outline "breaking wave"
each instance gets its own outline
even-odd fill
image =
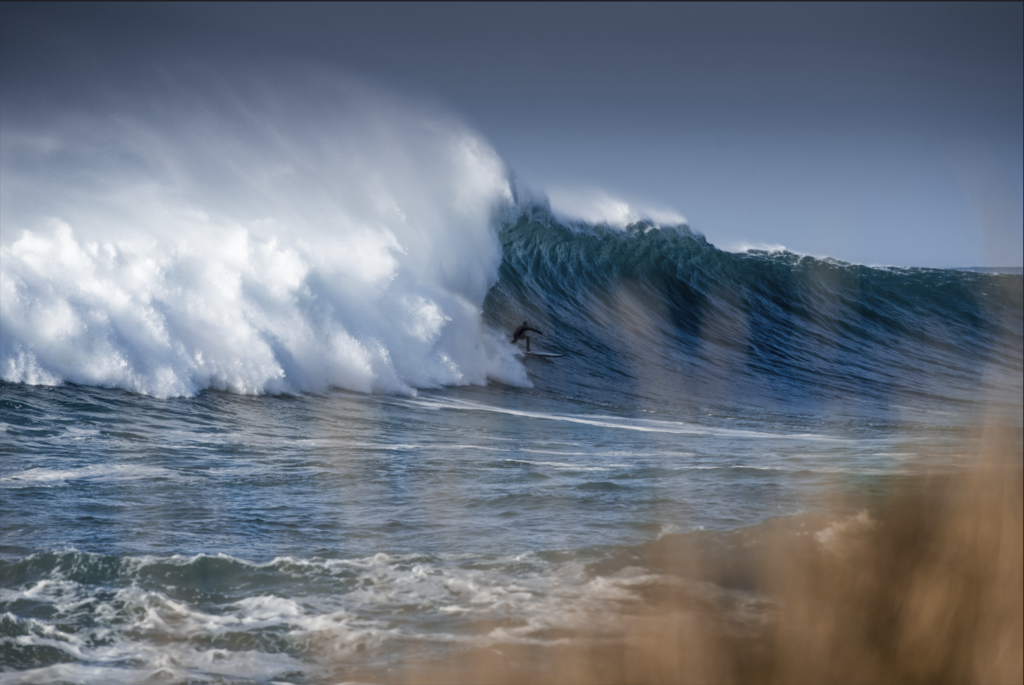
[[[153,94],[3,127],[0,265],[0,377],[10,383],[103,385],[161,397],[193,395],[208,388],[244,393],[319,392],[335,386],[355,391],[415,394],[416,389],[497,382],[528,387],[532,380],[506,335],[525,318],[554,334],[543,343],[570,356],[562,366],[578,385],[602,397],[627,388],[653,396],[692,396],[803,397],[807,402],[908,392],[918,397],[973,399],[980,382],[1020,386],[1021,276],[932,269],[872,268],[778,251],[716,249],[671,212],[641,212],[602,193],[554,194],[551,202],[523,197],[505,164],[483,139],[449,116],[326,74],[265,82],[192,75]]]
[[[513,384],[528,383],[512,352],[481,326],[481,306],[501,260],[496,218],[512,204],[511,190],[504,164],[484,140],[448,117],[400,102],[351,81],[309,76],[273,91],[256,82],[224,84],[204,76],[140,102],[116,101],[103,115],[81,112],[2,130],[3,232],[0,277],[0,373],[6,381],[45,384],[67,382],[120,388],[162,397],[192,395],[207,388],[246,393],[320,391],[333,386],[366,392],[414,392],[415,388],[485,383],[489,377]]]

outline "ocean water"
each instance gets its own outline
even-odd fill
[[[100,125],[84,114],[60,137],[46,120],[39,131],[4,130],[3,240],[0,267],[0,654],[4,682],[374,682],[481,647],[565,644],[612,628],[619,617],[651,609],[657,589],[687,583],[686,573],[663,563],[665,547],[684,543],[720,556],[772,525],[826,546],[836,525],[854,522],[906,475],[965,468],[958,437],[993,413],[1018,428],[1022,364],[1022,276],[1018,273],[861,266],[786,252],[723,252],[688,227],[628,214],[587,222],[563,216],[521,190],[484,140],[456,124],[418,117],[379,101],[370,114],[339,94],[348,109],[302,107],[287,97],[262,102],[261,117],[215,97],[210,118],[140,113]],[[775,609],[750,582],[737,578],[699,587],[756,622]],[[508,338],[524,319],[535,328],[531,348],[565,355],[555,360],[526,356]]]

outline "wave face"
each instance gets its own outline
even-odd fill
[[[649,221],[633,223],[624,229],[562,221],[543,207],[531,207],[502,230],[503,259],[498,284],[490,291],[485,305],[486,321],[496,328],[511,328],[525,319],[552,337],[533,339],[548,349],[573,355],[566,363],[583,360],[570,373],[593,400],[613,402],[627,394],[651,405],[696,402],[708,404],[806,407],[888,403],[895,398],[914,398],[913,407],[935,401],[970,402],[997,390],[1012,392],[1021,385],[1022,276],[919,268],[874,268],[783,252],[730,253],[718,249],[684,226],[659,226]]]
[[[332,75],[273,75],[268,82],[190,74],[144,95],[3,125],[0,266],[0,378],[13,383],[103,385],[161,397],[190,396],[209,388],[246,394],[322,391],[333,386],[363,392],[406,393],[439,386],[534,383],[594,402],[804,404],[812,406],[906,395],[969,401],[983,384],[1020,387],[1021,276],[924,269],[870,268],[782,252],[724,253],[684,226],[642,222],[561,220],[545,203],[520,199],[504,163],[485,141],[451,118]],[[570,355],[558,368],[537,374],[522,364],[505,336],[525,318],[550,335],[536,342]]]
[[[5,125],[2,132],[3,230],[0,276],[0,375],[6,381],[45,384],[71,383],[119,388],[162,397],[192,395],[207,388],[249,393],[316,391],[339,387],[365,392],[414,392],[414,388],[486,383],[488,377],[515,384],[528,383],[509,349],[481,327],[481,306],[501,260],[495,213],[512,202],[506,167],[485,141],[447,117],[387,97],[351,81],[306,75],[283,87],[193,75],[144,98],[107,102],[101,116],[88,108],[29,123]]]

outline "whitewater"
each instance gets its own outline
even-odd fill
[[[66,134],[4,129],[1,373],[7,382],[54,383],[63,381],[131,390],[160,397],[189,396],[209,388],[249,394],[310,391],[339,387],[365,392],[411,392],[415,388],[486,382],[487,377],[522,384],[526,378],[507,350],[480,328],[480,310],[501,259],[494,218],[513,204],[505,165],[482,139],[455,123],[409,113],[360,87],[314,80],[289,91],[270,94],[250,83],[248,92],[218,92],[198,107],[168,97],[158,118],[130,111],[99,121],[86,116],[59,123]],[[295,94],[302,86],[335,93],[314,103]]]
[[[664,610],[737,639],[780,624],[788,601],[760,570],[763,550],[785,548],[787,563],[846,563],[904,487],[978,468],[972,459],[998,427],[1020,443],[1024,295],[1021,274],[856,265],[779,250],[721,250],[674,212],[640,209],[600,192],[550,197],[526,189],[482,136],[447,112],[338,75],[307,70],[228,79],[200,71],[170,74],[148,92],[102,94],[82,108],[0,120],[0,666],[4,683],[478,681],[484,671],[450,665],[483,662],[492,682],[556,680],[565,654],[632,644],[624,625]],[[509,338],[523,320],[545,333],[530,344],[563,358],[529,358]],[[1021,453],[1012,446],[1005,479],[1017,483]]]

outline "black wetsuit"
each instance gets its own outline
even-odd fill
[[[517,342],[521,339],[525,338],[527,342],[527,351],[530,351],[530,337],[526,335],[526,332],[531,331],[535,332],[541,335],[545,335],[541,331],[532,328],[526,325],[522,325],[515,330],[512,341],[513,344]]]

